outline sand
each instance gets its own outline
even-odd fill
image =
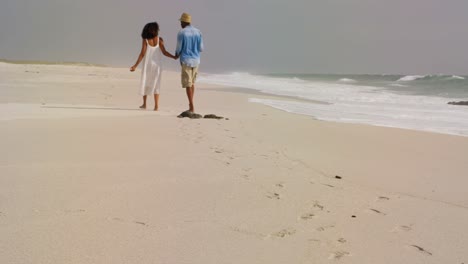
[[[148,100],[149,110],[137,110],[141,102],[138,94],[139,72],[131,73],[125,68],[117,68],[71,65],[33,65],[0,63],[0,263],[268,263],[468,263],[468,191],[468,138],[398,129],[317,121],[307,116],[291,114],[248,101],[249,97],[269,99],[268,95],[245,93],[241,90],[199,83],[195,96],[197,112],[228,117],[222,120],[176,118],[188,106],[184,89],[180,88],[178,73],[164,71],[159,112],[150,111],[154,103]]]

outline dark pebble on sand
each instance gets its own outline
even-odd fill
[[[215,119],[224,119],[224,117],[218,116],[214,114],[208,114],[206,115],[202,118]]]
[[[337,179],[342,179],[342,177],[337,175],[334,177]]]
[[[468,101],[461,101],[455,102],[457,101],[451,101],[453,102],[448,102],[448,104],[455,105],[468,105]]]
[[[356,218],[356,216],[354,215],[350,216],[353,218]]]

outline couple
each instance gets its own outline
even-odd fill
[[[144,58],[141,80],[141,88],[140,92],[143,97],[143,103],[139,108],[146,109],[146,100],[148,95],[154,95],[155,105],[154,110],[158,111],[158,105],[161,81],[162,70],[161,66],[162,54],[173,59],[180,59],[182,69],[181,74],[182,89],[185,87],[189,103],[189,111],[194,112],[194,106],[193,99],[195,87],[194,86],[198,70],[198,66],[200,62],[200,53],[203,49],[203,42],[201,32],[191,25],[191,16],[184,12],[179,20],[182,28],[177,35],[177,44],[175,56],[166,51],[163,39],[158,37],[159,29],[159,25],[155,22],[146,24],[141,35],[143,39],[141,51],[136,63],[129,70],[133,72]]]

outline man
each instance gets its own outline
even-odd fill
[[[195,112],[193,99],[195,88],[195,83],[198,71],[198,67],[200,63],[200,54],[203,50],[203,44],[202,35],[200,31],[191,25],[191,16],[185,12],[181,16],[180,21],[182,29],[179,32],[177,38],[177,45],[175,53],[176,59],[180,58],[181,68],[182,66],[181,77],[182,87],[186,89],[186,93],[189,101],[189,111]]]

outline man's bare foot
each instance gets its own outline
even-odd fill
[[[139,107],[141,109],[146,109],[146,105],[144,104]]]
[[[158,107],[156,107],[155,106],[154,111],[158,111]]]

